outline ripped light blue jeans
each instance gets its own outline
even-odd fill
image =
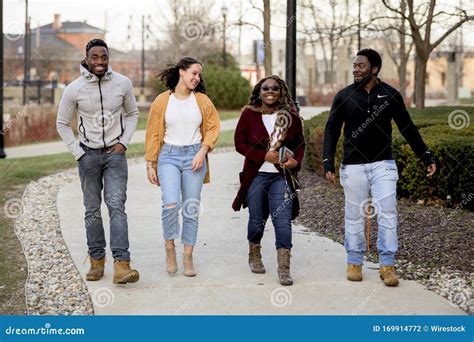
[[[181,208],[182,218],[181,242],[186,245],[194,246],[197,238],[199,215],[202,207],[200,201],[202,188],[206,172],[206,163],[198,171],[192,171],[192,162],[196,154],[201,149],[201,143],[193,145],[181,146],[166,144],[162,146],[158,160],[158,176],[162,193],[162,218],[163,236],[165,240],[175,240],[179,238],[180,234],[179,211]]]
[[[344,189],[345,199],[345,230],[344,245],[347,252],[347,263],[358,265],[363,264],[363,256],[366,249],[366,240],[364,231],[367,213],[372,217],[377,216],[378,230],[377,246],[381,265],[388,266],[393,266],[395,261],[395,255],[398,249],[396,195],[396,185],[398,178],[398,171],[394,160],[384,160],[371,163],[361,164],[341,165],[340,172],[340,182]],[[370,205],[369,193],[371,198]]]

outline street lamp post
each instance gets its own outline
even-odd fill
[[[0,89],[0,158],[5,158],[6,155],[4,151],[4,140],[3,119],[3,115],[4,109],[3,105],[4,95],[4,91],[3,87],[4,81],[3,67],[4,61],[4,55],[3,32],[3,0],[0,0],[0,80],[1,84]]]
[[[287,0],[287,20],[286,43],[286,82],[288,85],[290,93],[299,113],[299,107],[298,103],[296,99],[296,42],[296,0]]]
[[[23,105],[26,105],[27,101],[27,87],[29,80],[29,53],[30,49],[29,44],[30,46],[29,28],[28,5],[28,0],[25,0],[25,23],[24,46],[24,69],[23,92]]]
[[[226,33],[227,19],[227,15],[228,9],[225,5],[222,7],[223,21],[223,64],[224,68],[227,68],[227,63],[226,44]]]

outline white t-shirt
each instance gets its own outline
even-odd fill
[[[183,100],[177,99],[174,93],[170,95],[165,115],[165,129],[164,142],[168,144],[181,146],[188,145],[193,145],[201,142],[202,138],[200,127],[202,120],[202,116],[194,94],[192,92],[189,97]]]
[[[262,115],[262,120],[267,131],[270,137],[271,137],[277,117],[276,113],[272,114],[266,114]],[[279,172],[273,164],[269,162],[265,161],[259,170],[259,172],[266,172],[277,173]]]

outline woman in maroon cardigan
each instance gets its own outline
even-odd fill
[[[290,253],[292,246],[292,235],[291,220],[297,217],[299,210],[299,205],[293,180],[296,173],[301,167],[305,146],[301,119],[296,110],[285,82],[277,76],[270,76],[261,80],[254,88],[249,103],[243,110],[236,128],[234,139],[237,152],[245,156],[245,160],[243,170],[240,174],[240,188],[232,206],[235,211],[248,206],[249,210],[248,235],[249,245],[249,265],[252,272],[257,273],[264,273],[265,269],[261,259],[260,244],[263,235],[266,222],[270,214],[275,230],[279,280],[282,285],[292,285],[293,281],[290,275]],[[287,153],[281,162],[279,152],[284,146],[295,154]]]

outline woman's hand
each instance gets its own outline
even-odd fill
[[[205,162],[206,156],[209,149],[209,147],[205,145],[203,145],[199,151],[196,154],[192,162],[192,171],[194,172],[202,168]]]
[[[297,160],[291,157],[283,164],[285,168],[291,169],[297,166],[298,164]]]
[[[156,167],[150,166],[147,165],[147,177],[149,181],[151,184],[159,186],[160,184],[157,176],[157,172]]]
[[[278,164],[279,162],[279,155],[277,151],[268,151],[265,156],[265,161],[269,162],[273,164]]]

